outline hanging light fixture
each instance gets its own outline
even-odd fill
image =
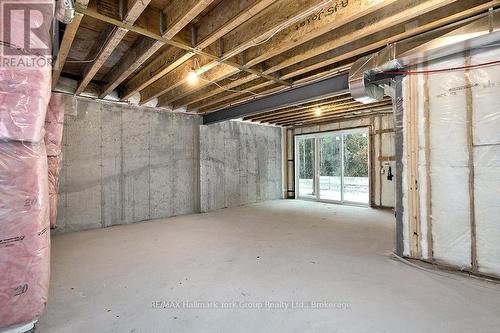
[[[315,115],[316,116],[318,117],[322,115],[322,109],[320,107],[316,107],[314,111]]]
[[[187,79],[190,84],[194,84],[197,83],[198,80],[198,76],[195,70],[193,69],[192,69],[188,72]]]

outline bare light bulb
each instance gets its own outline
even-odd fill
[[[318,107],[318,108],[315,109],[315,116],[319,116],[317,117],[321,116],[322,112],[322,109]]]
[[[198,75],[197,74],[194,70],[190,70],[188,73],[187,79],[190,84],[194,84],[197,83],[198,79]]]

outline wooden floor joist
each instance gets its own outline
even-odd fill
[[[52,90],[56,87],[62,71],[66,60],[72,45],[81,22],[83,18],[83,15],[77,12],[72,22],[66,25],[64,33],[59,49],[56,60],[53,67],[52,82]],[[86,7],[90,0],[78,0],[75,2],[82,7]]]
[[[104,30],[101,34],[96,46],[97,50],[95,54],[95,60],[89,64],[84,70],[83,78],[76,90],[75,94],[79,94],[83,92],[92,79],[114,50],[126,34],[127,34],[128,30],[121,27],[113,27],[110,31]],[[127,12],[123,20],[124,23],[132,25],[146,8],[151,0],[128,0]]]
[[[432,31],[436,35],[443,32],[436,29],[500,6],[500,0],[359,0],[355,1],[333,0],[177,0],[129,0],[121,12],[119,4],[109,0],[78,0],[75,5],[78,16],[66,28],[53,74],[53,83],[57,83],[59,75],[65,72],[64,62],[78,33],[78,25],[82,24],[81,15],[104,22],[100,27],[101,37],[89,57],[96,60],[80,67],[83,77],[76,90],[79,95],[96,76],[93,86],[101,87],[99,97],[103,98],[116,90],[124,101],[139,93],[141,104],[158,98],[158,106],[208,113],[306,83],[346,70],[361,56],[374,52],[392,43]],[[309,121],[310,110],[304,109],[289,117],[283,110],[271,116],[267,114],[251,120],[266,122]],[[196,70],[199,79],[196,84],[187,83],[187,75],[189,70]],[[79,74],[72,63],[67,69],[72,77]],[[83,20],[84,25],[92,24],[90,20]],[[435,36],[429,33],[422,41]],[[110,32],[102,31],[104,25]],[[327,109],[325,116],[330,116]]]
[[[428,4],[424,7],[417,7],[428,11],[433,10],[433,16],[427,19],[423,18],[419,18],[420,25],[412,25],[405,27],[400,32],[392,25],[392,20],[386,19],[378,29],[377,25],[368,27],[369,30],[364,30],[366,34],[346,35],[346,40],[342,42],[342,39],[334,38],[333,42],[337,41],[337,46],[342,45],[348,40],[351,50],[333,51],[338,52],[337,56],[331,57],[328,52],[324,54],[325,60],[312,58],[313,63],[309,66],[306,56],[301,57],[297,56],[299,63],[290,66],[285,69],[281,76],[282,79],[287,80],[295,77],[347,59],[361,55],[368,52],[373,52],[383,47],[388,43],[392,43],[403,39],[408,38],[480,13],[485,11],[489,8],[500,4],[500,1],[471,1],[467,2],[461,1],[451,3],[447,2],[448,6],[443,7],[439,6],[440,9],[436,10],[437,3],[433,3],[432,6]],[[388,25],[394,28],[388,29],[386,35],[380,36],[381,40],[376,42],[370,42],[370,39],[364,36],[371,32],[378,31]],[[293,54],[300,54],[300,49],[309,50],[314,49],[316,44],[322,40],[320,39],[303,44],[297,48],[293,49]],[[398,14],[399,20],[410,19],[416,15],[414,11],[408,10],[407,12]],[[273,59],[271,59],[270,67],[264,73],[272,73],[273,69]],[[184,99],[184,105],[189,104],[189,96]],[[468,9],[460,10],[460,6],[466,5]],[[283,57],[286,59],[287,53],[277,58]],[[274,69],[282,68],[281,66],[274,67]],[[355,43],[357,39],[361,43]],[[372,38],[376,38],[375,34]]]

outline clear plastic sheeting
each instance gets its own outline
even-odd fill
[[[43,128],[51,89],[51,30],[54,1],[40,0],[35,3],[31,2],[14,1],[2,3],[2,33],[0,43],[0,249],[0,329],[18,329],[34,322],[44,309],[47,301],[49,282],[50,260],[49,202],[48,197],[48,170]]]
[[[472,84],[473,136],[473,151],[474,173],[475,217],[477,244],[477,253],[478,269],[483,273],[500,275],[500,99],[500,66],[490,66],[476,69],[470,72],[470,76]],[[500,48],[487,48],[471,52],[471,63],[476,64],[494,61],[500,59]]]
[[[51,81],[50,66],[33,68],[13,67],[15,68],[0,66],[0,140],[11,140],[35,142],[41,141],[43,137],[43,129],[46,110],[46,106],[49,102]],[[30,61],[31,56],[26,56],[26,62]],[[4,57],[0,55],[0,63]]]
[[[57,93],[52,93],[48,107],[46,116],[45,121],[45,141],[47,153],[47,156],[59,156],[61,153],[61,145],[63,133],[64,115],[64,105],[62,99],[64,95]]]
[[[57,216],[57,204],[58,200],[57,195],[59,175],[61,164],[61,158],[63,129],[64,121],[65,105],[64,101],[65,97],[63,94],[56,93],[52,93],[47,112],[45,122],[45,141],[48,159],[49,185],[50,226],[53,230],[56,226]]]
[[[404,104],[403,124],[399,124],[404,131],[403,176],[403,203],[404,209],[403,222],[405,255],[433,261],[471,271],[500,276],[500,186],[500,77],[500,66],[486,66],[448,72],[426,73],[421,71],[442,69],[487,63],[500,59],[500,46],[491,46],[433,61],[426,66],[411,69],[418,72],[406,76],[403,82]],[[414,182],[419,185],[411,187]]]
[[[0,270],[1,274],[0,285],[0,329],[31,320],[41,314],[47,301],[49,281],[49,262],[50,258],[49,249],[49,217],[46,150],[43,142],[39,144],[26,144],[15,142],[0,142]]]
[[[48,164],[48,173],[49,195],[50,219],[50,227],[55,229],[57,218],[57,204],[58,200],[57,193],[59,177],[60,170],[61,168],[62,156],[47,156]]]

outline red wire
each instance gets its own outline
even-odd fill
[[[426,74],[444,72],[454,71],[461,70],[469,69],[479,67],[489,66],[493,65],[498,64],[500,63],[500,60],[495,60],[497,61],[494,61],[478,64],[469,65],[457,67],[430,70],[416,71],[400,71],[388,72],[384,72],[384,74],[395,75],[405,75]]]

